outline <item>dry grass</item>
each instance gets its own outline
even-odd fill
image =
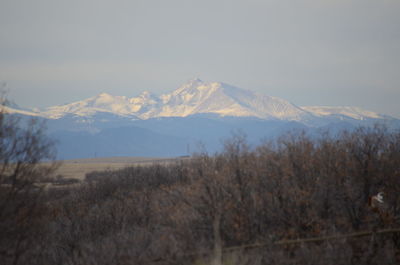
[[[99,158],[77,159],[60,161],[61,165],[60,166],[55,173],[55,176],[60,175],[66,178],[72,178],[82,180],[85,178],[86,173],[94,171],[114,170],[123,168],[128,166],[139,165],[150,165],[155,163],[164,164],[179,160],[185,158],[160,158],[138,157],[111,157],[107,158]]]

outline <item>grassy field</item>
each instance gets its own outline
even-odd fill
[[[55,175],[61,175],[66,178],[71,178],[83,180],[86,174],[93,171],[99,171],[119,169],[129,166],[138,165],[150,165],[156,163],[162,164],[169,163],[185,158],[166,158],[132,157],[110,157],[108,158],[99,158],[77,159],[60,161],[61,165],[55,173]]]

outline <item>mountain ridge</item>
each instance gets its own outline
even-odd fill
[[[392,119],[392,117],[355,107],[348,106],[340,107],[318,106],[308,106],[300,107],[284,99],[270,96],[236,87],[222,82],[205,82],[199,79],[192,79],[171,92],[157,96],[148,91],[143,91],[137,96],[131,98],[124,96],[115,96],[104,92],[97,95],[83,100],[61,105],[51,106],[42,111],[36,110],[16,109],[8,106],[3,109],[7,112],[26,115],[37,116],[49,119],[59,119],[67,115],[74,115],[84,117],[93,116],[97,113],[107,113],[136,120],[143,120],[164,117],[185,117],[198,114],[215,114],[223,117],[227,116],[240,117],[255,117],[267,120],[280,120],[306,122],[310,120],[328,117],[344,117],[356,120],[375,119]]]

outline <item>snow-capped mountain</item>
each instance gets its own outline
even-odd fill
[[[253,117],[265,120],[274,120],[295,121],[310,124],[329,118],[341,120],[348,119],[356,121],[390,119],[391,117],[356,107],[341,107],[311,106],[299,107],[283,99],[269,96],[243,89],[219,82],[205,82],[199,79],[193,79],[171,92],[158,97],[148,91],[144,91],[140,95],[131,98],[124,96],[115,96],[105,93],[83,100],[63,105],[53,106],[41,111],[40,110],[30,111],[8,105],[2,108],[9,113],[43,117],[49,119],[59,119],[70,115],[87,119],[104,115],[114,115],[132,120],[144,120],[162,117],[185,117],[198,114],[212,114],[222,117]]]
[[[146,119],[160,117],[185,117],[197,114],[215,114],[220,116],[247,117],[254,117],[265,119],[293,120],[298,121],[310,116],[309,112],[283,99],[268,96],[235,87],[224,83],[216,82],[204,82],[199,79],[193,79],[171,92],[158,97],[147,91],[142,92],[139,96],[130,98],[123,96],[115,96],[105,93],[80,101],[68,104],[50,107],[43,111],[33,113],[51,119],[58,119],[67,115],[87,116],[91,116],[97,113],[111,113],[116,115],[141,119]]]
[[[217,114],[221,116],[250,117],[255,117],[265,119],[299,120],[302,116],[309,115],[304,110],[282,99],[276,98],[255,93],[251,91],[242,89],[219,82],[204,82],[198,79],[194,79],[183,85],[171,93],[160,96],[163,104],[156,115],[158,117],[184,117],[196,114]]]

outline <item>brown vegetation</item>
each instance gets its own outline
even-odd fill
[[[29,229],[31,244],[25,243],[25,251],[20,253],[18,259],[8,257],[1,252],[1,264],[235,264],[396,264],[400,261],[400,233],[392,228],[400,228],[400,133],[389,132],[381,127],[361,128],[353,132],[344,132],[336,136],[324,135],[312,138],[304,134],[289,134],[274,142],[267,142],[253,149],[248,146],[244,136],[238,134],[226,141],[223,152],[213,155],[202,153],[196,154],[190,159],[164,165],[141,166],[129,167],[119,170],[87,173],[84,183],[72,188],[67,186],[42,192],[39,200],[35,200],[38,212],[34,214],[22,211],[8,222],[2,214],[1,228],[8,227],[10,236],[1,239],[1,246],[15,246],[16,238],[23,237]],[[368,206],[369,197],[384,191],[384,206],[377,212]],[[18,220],[23,213],[33,218],[23,230]],[[23,209],[31,209],[31,204],[26,204]],[[298,238],[310,240],[291,241]]]
[[[36,120],[32,120],[26,125],[26,129],[21,129],[20,120],[4,115],[0,112],[0,264],[24,264],[24,257],[36,252],[35,246],[42,230],[45,231],[45,221],[41,219],[46,210],[41,200],[42,188],[36,184],[53,172],[56,167],[56,163],[50,163],[44,167],[39,162],[44,159],[52,159],[54,156],[51,149],[52,143],[43,135],[43,125]]]

